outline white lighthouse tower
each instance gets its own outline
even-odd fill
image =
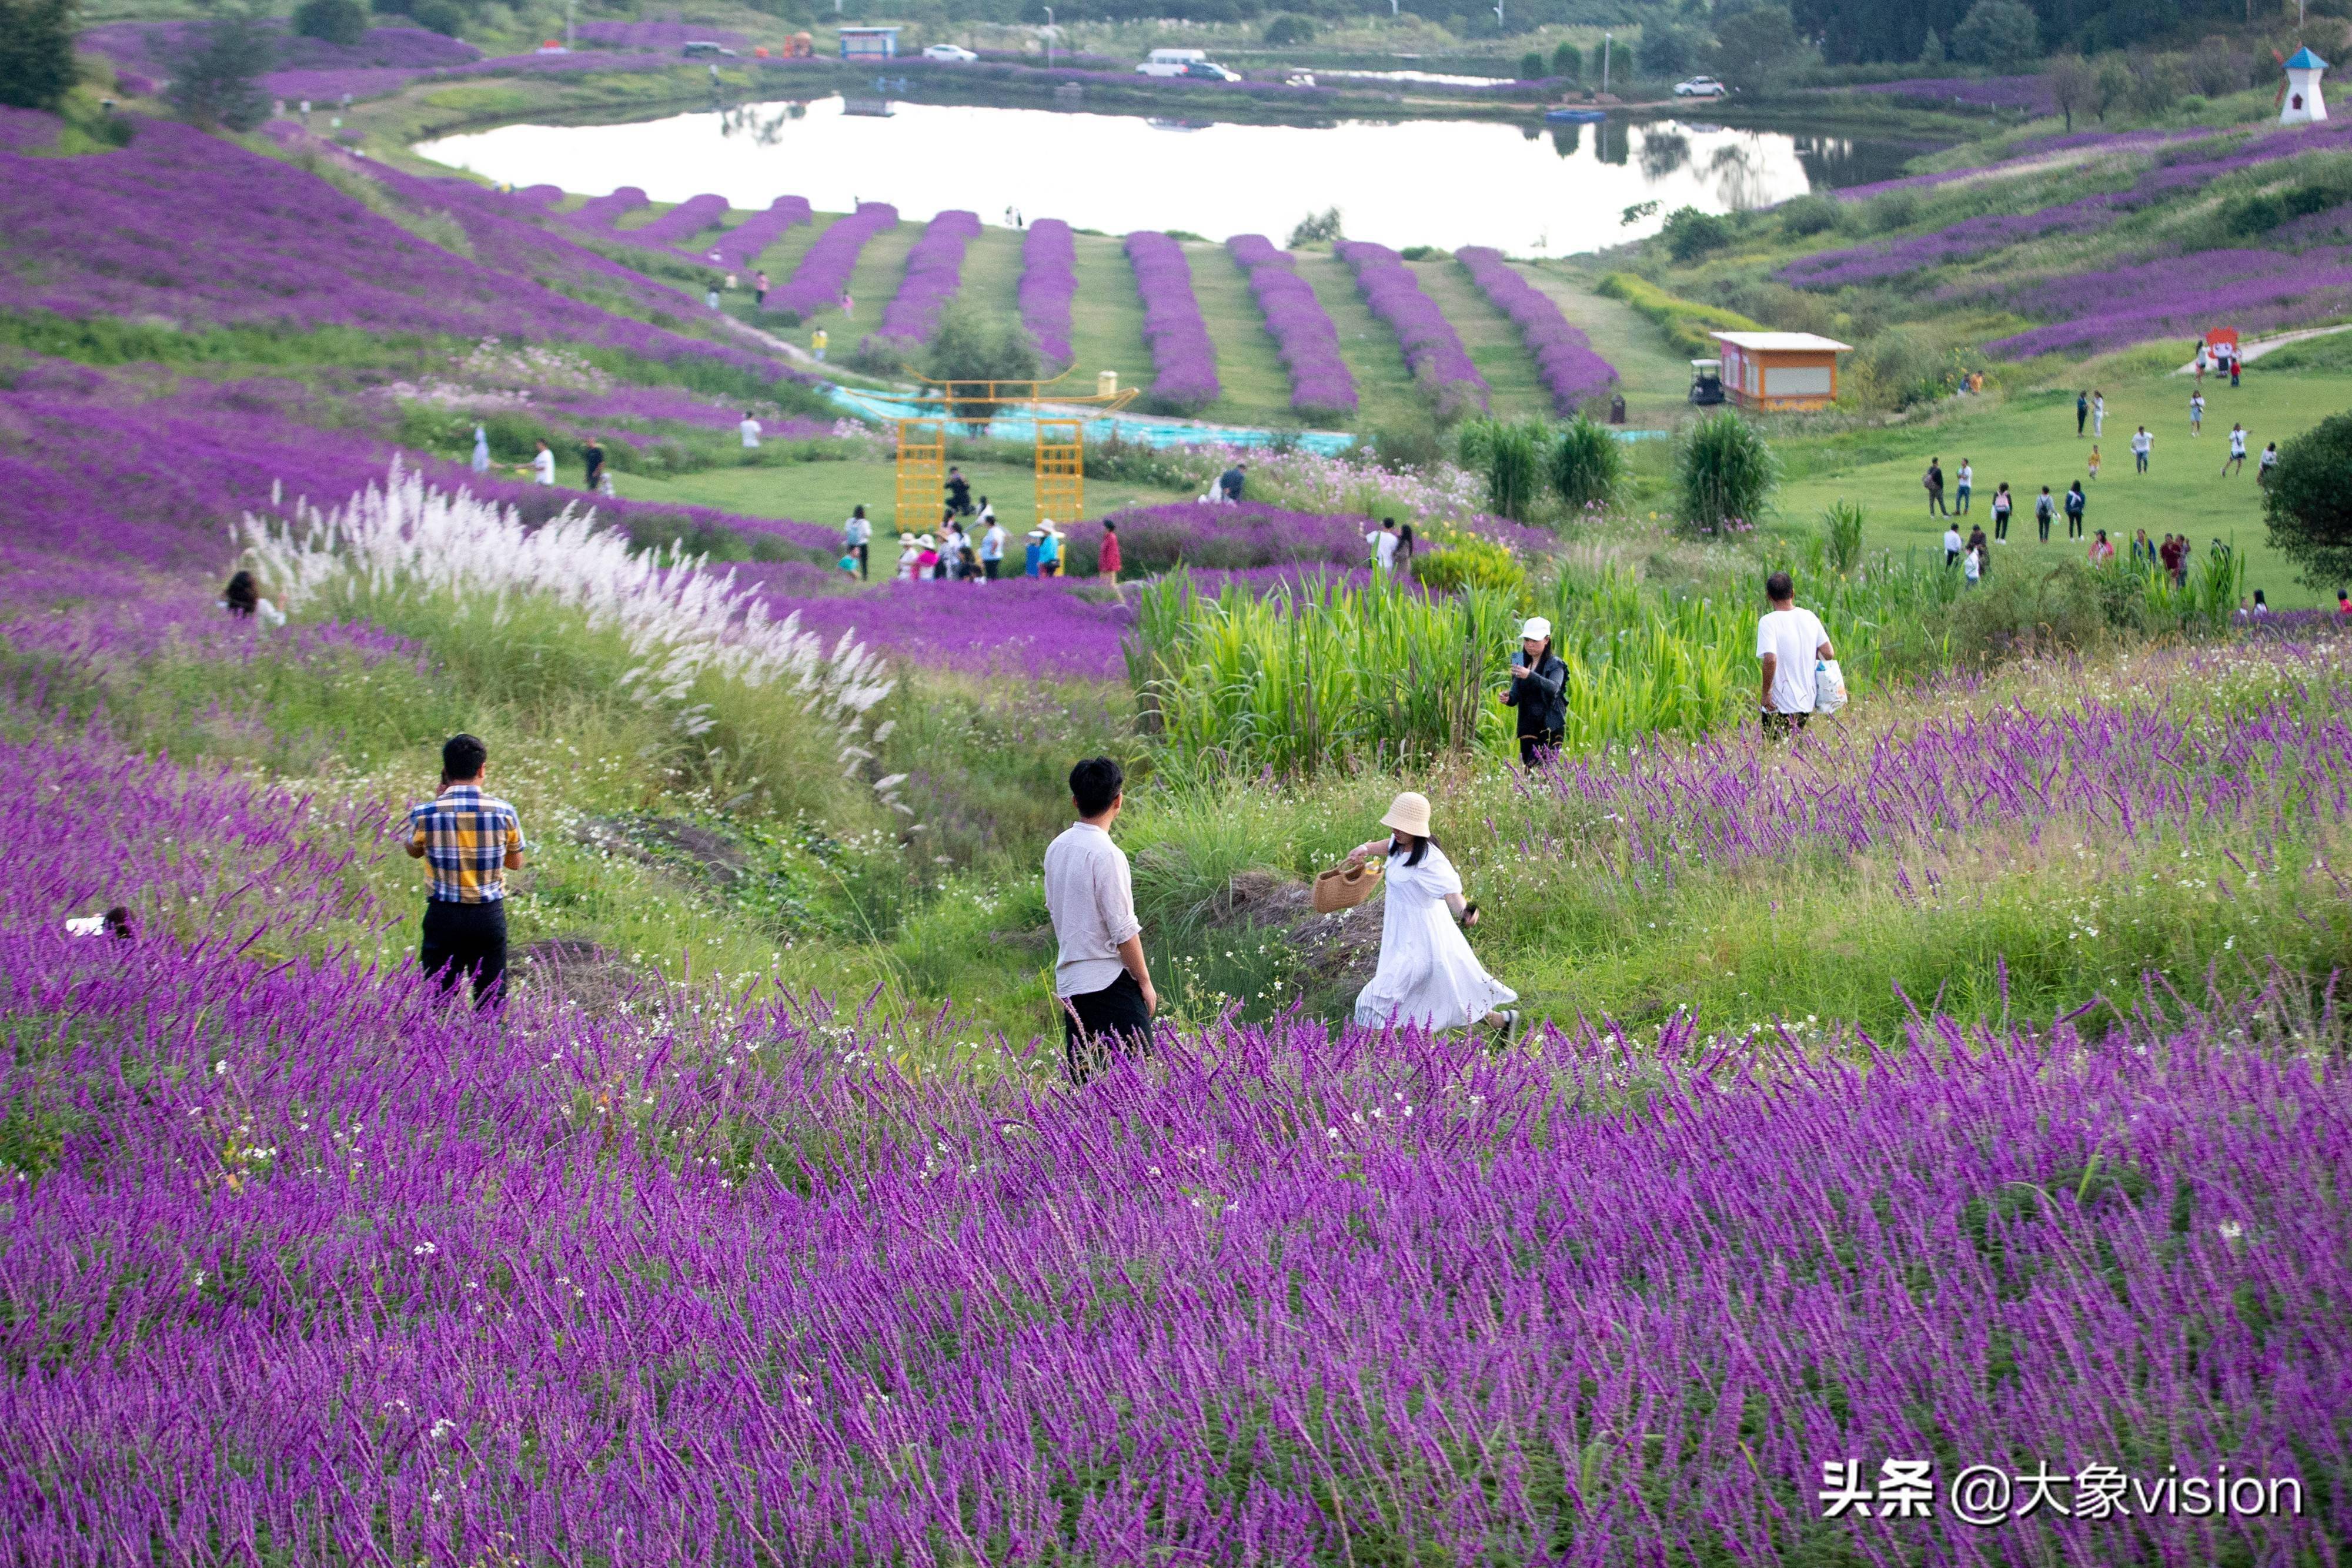
[[[2329,64],[2305,46],[2285,62],[2286,83],[2280,113],[2281,124],[2294,124],[2326,120],[2328,115],[2321,93],[2320,78]]]

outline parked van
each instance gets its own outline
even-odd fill
[[[1159,77],[1181,77],[1186,75],[1191,65],[1208,63],[1208,55],[1204,49],[1164,47],[1151,50],[1147,59],[1135,68],[1138,74]]]

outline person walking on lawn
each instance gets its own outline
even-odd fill
[[[2259,486],[2266,488],[2272,478],[2279,459],[2276,442],[2273,441],[2268,444],[2258,460],[2257,480]]]
[[[2235,470],[2242,472],[2247,455],[2247,434],[2241,423],[2234,423],[2229,435],[2230,453],[2221,467],[2221,473],[2226,476]]]
[[[1948,524],[1943,538],[1948,569],[1958,563],[1963,552],[1964,542],[1955,522]]]
[[[2063,503],[2067,521],[2067,536],[2070,541],[2079,541],[2084,538],[2086,498],[2081,480],[2074,481]]]
[[[508,949],[504,873],[522,868],[527,845],[514,807],[483,791],[488,747],[476,737],[461,733],[444,743],[440,786],[436,800],[412,807],[406,853],[425,862],[431,877],[420,949],[421,970],[447,991],[461,972],[471,977],[474,1005],[494,1009],[501,1005]]]
[[[2056,509],[2049,486],[2042,486],[2036,503],[2036,517],[2040,542],[2045,544],[2049,541],[2051,527]]]
[[[1150,976],[1135,911],[1129,859],[1109,834],[1123,806],[1123,770],[1116,759],[1098,756],[1076,764],[1068,779],[1076,821],[1052,841],[1044,857],[1044,891],[1058,946],[1055,977],[1056,998],[1064,1016],[1066,1066],[1073,1082],[1083,1084],[1106,1051],[1147,1050],[1158,998]]]
[[[1767,739],[1788,736],[1806,727],[1817,703],[1816,669],[1819,663],[1836,657],[1831,641],[1816,615],[1795,605],[1791,576],[1785,570],[1770,573],[1766,585],[1770,610],[1759,619],[1756,649],[1761,668],[1761,728]]]
[[[1945,476],[1940,465],[1940,457],[1933,457],[1921,481],[1927,495],[1929,516],[1949,516],[1945,505]]]
[[[1103,535],[1098,552],[1097,574],[1114,582],[1118,577],[1123,564],[1121,551],[1115,521],[1107,518],[1103,525]]]
[[[1970,509],[1973,471],[1970,460],[1964,457],[1957,472],[1956,511],[1958,515],[1967,515]]]
[[[1991,505],[1994,526],[1992,538],[2005,542],[2010,520],[2014,505],[2008,482],[2000,482]]]
[[[2152,436],[2143,424],[2138,426],[2131,441],[2131,448],[2135,455],[2136,472],[2140,475],[2148,473],[2150,454],[2152,446]]]
[[[2104,392],[2094,391],[2092,402],[2092,436],[2095,441],[2103,438],[2105,409]]]
[[[2079,392],[2075,410],[2077,417],[2077,434],[2080,439],[2084,434],[2090,412],[2090,406],[2087,391]]]
[[[2189,405],[2189,419],[2192,436],[2201,436],[2201,423],[2205,407],[2205,401],[2200,391],[2193,392]]]

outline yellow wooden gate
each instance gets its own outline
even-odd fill
[[[1038,521],[1053,520],[1066,526],[1084,516],[1083,422],[1076,419],[1050,419],[1039,417],[1035,421],[1035,500]]]
[[[902,419],[898,422],[896,518],[898,530],[919,535],[934,528],[943,512],[946,441],[944,420]]]

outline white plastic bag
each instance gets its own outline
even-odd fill
[[[1838,661],[1832,659],[1818,663],[1816,668],[1816,697],[1814,712],[1824,715],[1835,713],[1847,704],[1847,690]]]

